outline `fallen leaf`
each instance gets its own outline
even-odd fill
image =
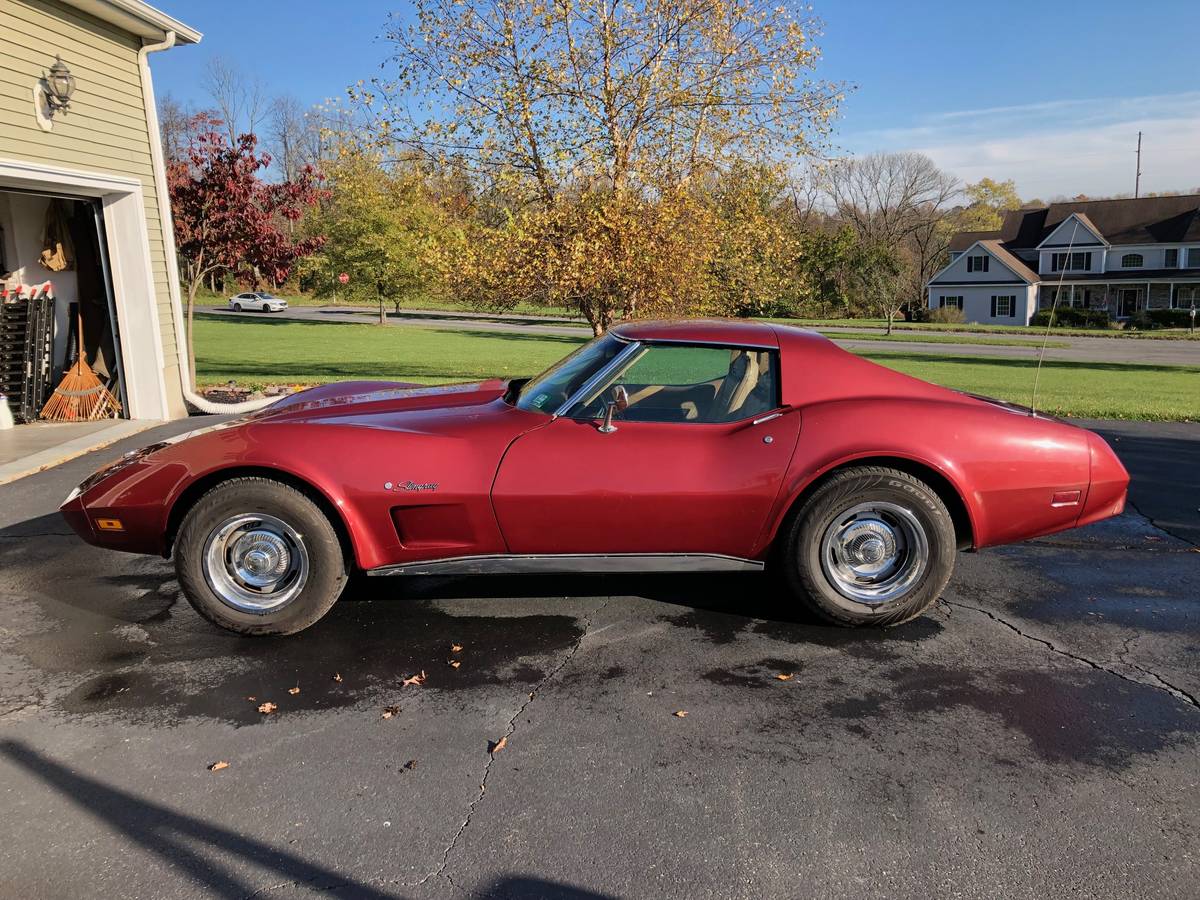
[[[447,661],[449,666],[455,669],[459,668],[461,665],[461,661],[451,659]]]
[[[383,719],[389,719],[399,714],[401,708],[397,705],[384,707],[381,717]]]
[[[402,767],[403,770],[410,771],[414,770],[417,766],[418,762],[415,758],[405,763]]]
[[[679,718],[683,718],[688,716],[688,710],[677,710],[673,715]]]
[[[497,742],[489,742],[489,753],[494,754],[498,753],[504,749],[507,745],[507,736],[502,736]]]
[[[222,760],[215,762],[207,767],[209,771],[219,771],[230,766],[230,762]]]
[[[782,681],[788,681],[793,680],[795,676],[794,673],[781,673],[775,676],[777,680]]]
[[[341,683],[343,679],[340,673],[335,673],[333,677],[333,681]]]
[[[288,690],[288,693],[292,695],[296,695],[300,693],[300,688],[297,686]]]
[[[258,706],[258,711],[263,714],[269,714],[277,709],[277,705],[271,702],[264,702]]]
[[[415,675],[402,679],[402,686],[415,685],[419,686],[424,684],[427,677],[425,671],[423,670],[417,675]]]
[[[463,645],[455,643],[450,646],[451,652],[459,652],[463,650]]]

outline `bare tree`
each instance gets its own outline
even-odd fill
[[[197,116],[200,111],[180,101],[168,92],[157,97],[157,110],[164,157],[167,165],[187,160],[189,149],[197,135]]]
[[[210,60],[201,82],[202,86],[211,99],[214,109],[224,124],[231,145],[236,145],[238,136],[242,134],[255,134],[267,113],[269,102],[264,84],[258,76],[247,75],[237,64],[223,57],[217,56]]]
[[[853,226],[861,238],[870,243],[898,247],[914,233],[945,214],[945,208],[960,192],[959,182],[953,176],[938,169],[932,160],[920,153],[904,152],[900,153],[881,153],[835,160],[827,169],[825,182],[827,194],[841,218]]]
[[[268,134],[268,147],[273,159],[273,165],[280,169],[284,181],[291,181],[309,160],[305,159],[306,131],[308,124],[305,110],[299,100],[290,95],[281,95],[272,102],[269,113]]]
[[[891,309],[907,304],[920,304],[926,281],[943,263],[953,229],[948,219],[950,203],[960,194],[960,185],[955,177],[938,169],[930,158],[915,152],[883,153],[834,160],[825,171],[825,191],[838,216],[854,229],[862,245],[885,249],[894,256],[894,273],[885,277],[864,279],[863,285],[890,283]],[[863,297],[869,307],[879,298]],[[865,264],[875,264],[869,258]],[[889,330],[892,315],[889,311]]]

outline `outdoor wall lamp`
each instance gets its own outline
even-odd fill
[[[43,79],[45,99],[49,115],[59,111],[66,112],[69,107],[71,97],[76,87],[76,82],[69,69],[62,61],[60,56],[56,55],[55,63],[51,66],[48,73],[43,72]]]

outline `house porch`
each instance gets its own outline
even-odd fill
[[[1058,297],[1058,308],[1073,307],[1107,311],[1113,319],[1123,319],[1145,309],[1188,309],[1193,303],[1200,309],[1200,279],[1185,280],[1149,280],[1143,281],[1125,280],[1104,282],[1093,281],[1058,284],[1040,284],[1038,294],[1038,309],[1049,309]]]

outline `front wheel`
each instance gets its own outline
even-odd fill
[[[237,312],[242,312],[243,308],[240,303],[233,303],[233,310]]]
[[[203,495],[185,516],[174,547],[176,570],[183,592],[195,610],[214,624],[244,635],[279,635],[295,633],[315,623],[330,609],[345,587],[350,572],[339,537],[329,519],[309,497],[289,485],[263,478],[246,477],[224,482]]]
[[[956,549],[955,529],[949,512],[938,494],[922,481],[900,470],[866,465],[838,472],[808,497],[791,522],[782,547],[784,573],[792,590],[817,616],[830,623],[847,626],[898,624],[916,617],[937,599],[952,574]]]

